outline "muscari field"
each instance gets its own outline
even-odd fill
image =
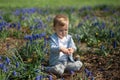
[[[119,59],[120,53],[120,0],[99,0],[101,1],[95,0],[18,0],[0,0],[0,80],[119,80],[120,78],[119,73],[120,75],[120,67],[119,69],[120,63],[120,57]],[[73,71],[67,72],[69,73],[64,73],[63,76],[59,77],[53,74],[41,71],[41,66],[48,66],[49,48],[48,42],[49,38],[49,37],[53,32],[52,27],[53,19],[56,14],[66,14],[69,18],[70,22],[69,29],[69,34],[71,34],[72,35],[74,40],[77,47],[77,51],[73,54],[79,54],[84,65],[83,66],[80,71],[75,72]]]

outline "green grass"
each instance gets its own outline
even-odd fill
[[[0,8],[21,8],[25,7],[23,8],[28,7],[43,7],[41,8],[46,7],[53,8],[67,6],[68,7],[72,7],[70,6],[77,8],[79,8],[83,6],[93,6],[103,4],[110,5],[119,6],[120,4],[120,0],[0,0]]]

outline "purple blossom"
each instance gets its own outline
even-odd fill
[[[16,68],[20,67],[19,66],[19,62],[16,62]]]
[[[117,42],[115,41],[113,41],[113,48],[116,48],[117,46]]]
[[[15,76],[17,76],[17,72],[15,71],[14,70],[12,74]]]
[[[6,58],[6,62],[9,66],[10,62],[10,60],[7,56]]]
[[[46,36],[46,33],[42,32],[44,33],[38,34],[26,35],[24,38],[24,39],[32,41],[32,40],[36,40],[37,38],[41,38]]]
[[[110,38],[113,38],[114,37],[114,33],[111,29],[110,31]]]
[[[8,26],[11,28],[15,28],[17,25],[14,23],[12,23]]]
[[[87,69],[85,69],[85,73],[89,73],[89,70]]]
[[[52,75],[49,75],[49,80],[53,80],[52,77]]]
[[[34,79],[37,80],[42,80],[42,76],[40,75],[39,75]]]
[[[2,68],[5,73],[6,71],[7,73],[8,69],[4,64]]]
[[[86,72],[87,77],[92,76],[91,70],[90,72],[88,69],[85,69],[85,74]]]
[[[20,9],[16,9],[13,13],[14,15],[19,16],[21,12]]]
[[[72,75],[74,75],[75,72],[71,70],[70,73]]]
[[[4,64],[2,63],[0,63],[0,68],[3,69]]]
[[[90,70],[87,75],[88,77],[91,76],[92,76],[92,74]]]
[[[32,39],[35,40],[37,39],[36,34],[32,34]]]
[[[20,30],[21,26],[20,22],[18,22],[17,25],[17,30]]]
[[[24,38],[24,39],[32,41],[33,39],[31,35],[26,35]]]

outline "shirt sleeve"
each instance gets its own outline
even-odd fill
[[[70,38],[69,47],[74,49],[76,52],[76,48],[77,49],[73,39],[71,38],[73,37]]]
[[[54,42],[56,41],[52,40],[54,39],[50,39],[49,43],[50,41],[50,52],[53,53],[59,53],[59,48],[60,48],[58,44]]]

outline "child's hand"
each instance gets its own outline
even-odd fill
[[[70,54],[74,53],[74,49],[72,48],[68,48],[69,52],[69,54]]]
[[[62,47],[61,49],[60,47],[60,51],[66,54],[70,54],[70,51],[66,48]]]

